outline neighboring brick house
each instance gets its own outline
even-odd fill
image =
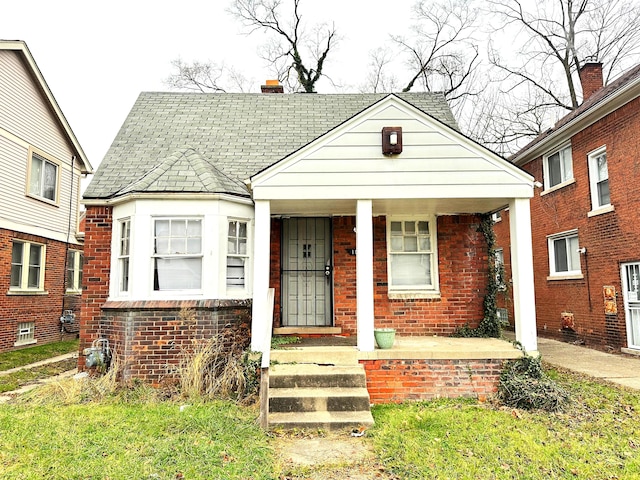
[[[79,314],[82,272],[83,240],[79,228],[80,177],[92,171],[91,166],[24,42],[0,40],[0,174],[2,181],[0,188],[0,336],[0,352],[38,343],[53,342],[70,335],[76,336],[79,328],[73,317]],[[68,322],[60,323],[63,315]]]
[[[568,341],[577,341],[593,348],[620,350],[640,353],[640,252],[638,248],[640,223],[640,66],[631,69],[603,88],[601,63],[586,64],[580,73],[585,97],[581,106],[560,120],[554,127],[538,137],[514,156],[513,162],[531,174],[540,184],[531,203],[535,289],[538,334]],[[508,228],[509,212],[504,210],[494,228],[504,249],[508,279],[510,269]]]
[[[508,205],[521,221],[513,228],[514,254],[522,267],[514,280],[519,324],[517,336],[531,351],[536,349],[530,244],[529,199],[533,192],[533,179],[525,172],[460,134],[444,96],[430,93],[321,95],[315,94],[219,94],[141,93],[84,195],[86,210],[86,256],[81,333],[83,348],[104,337],[114,347],[126,376],[157,382],[170,373],[180,351],[195,339],[231,325],[250,335],[252,349],[264,352],[270,346],[269,327],[274,326],[276,334],[355,335],[359,352],[374,350],[374,327],[394,327],[401,336],[449,335],[465,324],[475,326],[482,319],[487,280],[487,244],[479,229],[480,215]],[[273,321],[268,306],[268,289],[276,291]],[[187,320],[183,308],[192,308]]]

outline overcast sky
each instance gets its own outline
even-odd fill
[[[259,87],[270,76],[266,64],[256,55],[257,47],[266,38],[262,34],[243,35],[240,24],[227,13],[229,0],[153,0],[113,0],[106,2],[79,0],[21,0],[4,2],[0,18],[0,38],[7,40],[25,40],[51,90],[94,168],[98,166],[140,92],[145,91],[167,91],[163,81],[171,72],[171,61],[175,59],[224,62],[241,71]],[[326,69],[337,80],[348,87],[344,91],[355,91],[364,78],[370,50],[385,43],[390,33],[399,34],[409,25],[412,0],[304,0],[302,13],[312,20],[334,21],[341,40]],[[317,90],[321,93],[332,93],[330,85],[324,84]]]

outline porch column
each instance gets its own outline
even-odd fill
[[[509,213],[511,244],[511,260],[513,280],[513,293],[516,340],[521,343],[527,352],[537,352],[537,339],[534,284],[532,249],[532,240],[529,198],[516,198],[509,203]]]
[[[253,282],[252,320],[251,331],[251,350],[265,353],[270,347],[270,337],[272,316],[269,310],[268,294],[270,271],[270,221],[270,202],[263,200],[255,200],[255,225],[254,232]]]
[[[372,200],[358,200],[356,212],[356,285],[357,307],[357,348],[361,351],[374,351],[374,337],[373,333],[374,325],[373,275],[373,238],[372,215]]]

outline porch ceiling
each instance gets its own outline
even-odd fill
[[[451,198],[447,199],[391,199],[373,200],[373,215],[407,214],[412,215],[425,214],[448,215],[470,213],[485,213],[492,212],[508,205],[510,199],[506,198]],[[337,200],[271,200],[271,214],[279,216],[340,216],[355,215],[357,202],[351,199]]]

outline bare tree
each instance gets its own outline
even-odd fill
[[[393,53],[389,48],[380,47],[370,52],[370,56],[369,69],[364,82],[360,85],[359,89],[361,92],[386,93],[398,90],[398,80],[396,76],[388,73],[390,65],[394,62]]]
[[[472,83],[479,64],[479,55],[478,44],[472,37],[477,28],[477,12],[469,0],[444,0],[437,2],[419,0],[414,7],[416,22],[412,28],[413,34],[407,38],[399,36],[392,37],[395,43],[401,46],[408,58],[407,63],[411,76],[403,90],[410,91],[419,84],[419,88],[429,91],[442,91],[451,103],[455,103],[463,97],[475,94],[481,89]]]
[[[233,68],[213,62],[203,62],[195,61],[190,64],[179,58],[170,62],[175,71],[163,81],[167,86],[172,89],[205,93],[226,93],[230,91],[243,92],[248,91],[250,82],[245,76]]]
[[[513,92],[521,85],[527,85],[542,94],[537,97],[540,102],[535,108],[544,109],[559,107],[566,110],[573,110],[580,105],[580,85],[578,73],[586,59],[603,63],[606,82],[614,74],[636,61],[640,52],[640,12],[634,0],[542,0],[534,3],[517,0],[488,0],[493,14],[497,13],[500,23],[493,28],[493,34],[503,34],[506,28],[510,43],[517,43],[517,50],[508,54],[503,41],[499,48],[500,56],[497,48],[492,50],[490,57],[492,63],[506,74],[505,85]],[[528,108],[534,107],[529,101]]]
[[[336,43],[337,37],[335,28],[324,25],[316,25],[310,34],[305,30],[300,9],[301,0],[293,0],[293,11],[289,20],[281,10],[282,0],[234,0],[230,11],[248,30],[248,35],[259,29],[273,34],[270,42],[263,50],[263,56],[275,69],[280,81],[289,85],[298,84],[306,92],[314,92],[316,84],[320,78],[324,75],[323,70],[327,56]],[[312,59],[303,59],[303,54]]]

